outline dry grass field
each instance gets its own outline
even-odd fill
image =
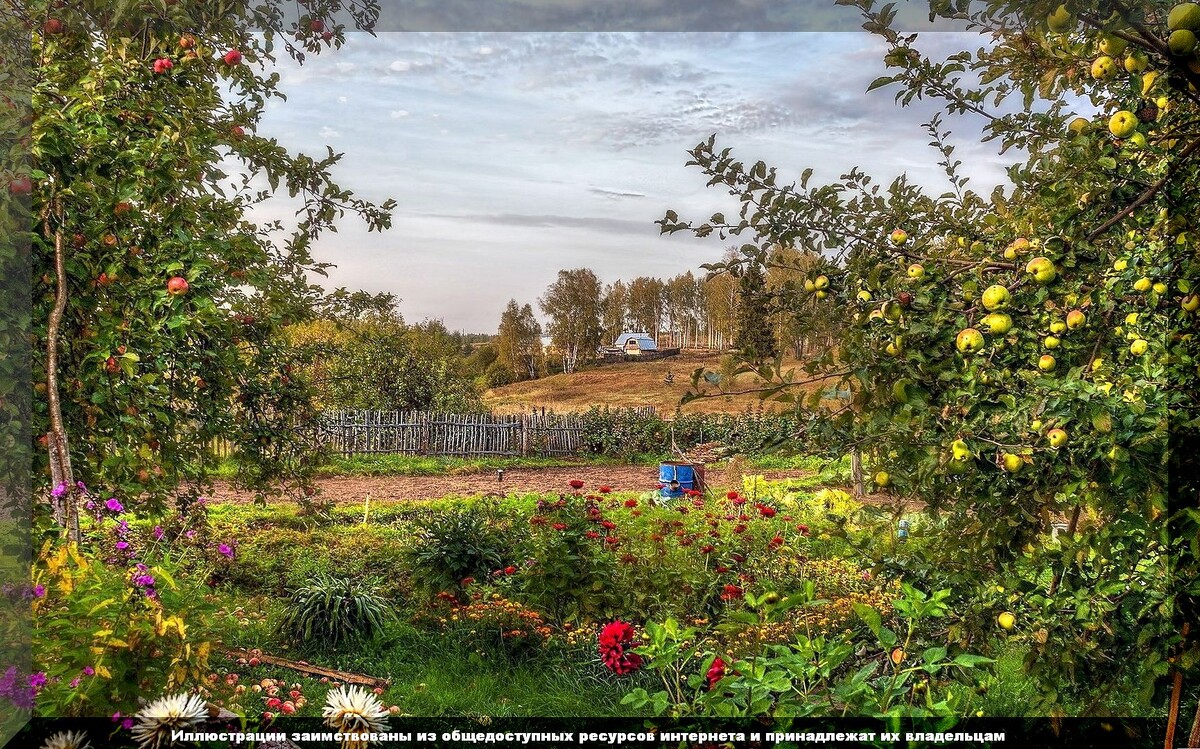
[[[676,357],[643,363],[627,363],[596,366],[571,374],[562,374],[487,390],[483,397],[485,405],[497,413],[518,413],[542,407],[559,412],[583,412],[595,405],[607,404],[614,407],[654,406],[661,414],[669,415],[675,412],[680,400],[691,387],[691,374],[697,367],[704,367],[715,371],[720,368],[721,355],[716,353],[685,353]],[[696,400],[682,407],[685,412],[700,413],[739,412],[762,402],[753,394]],[[753,375],[741,375],[736,382],[739,388],[751,388],[757,380]],[[762,403],[765,409],[780,409],[780,404]],[[799,365],[796,361],[785,362],[784,369]],[[674,377],[671,383],[665,382],[669,371]]]

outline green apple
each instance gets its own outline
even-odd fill
[[[1053,349],[1057,348],[1060,344],[1060,339],[1055,336],[1051,335],[1045,337],[1043,341],[1044,345],[1047,349]]]
[[[1172,31],[1183,29],[1195,31],[1200,30],[1200,5],[1192,2],[1185,2],[1174,6],[1168,14],[1168,29]]]
[[[1047,24],[1051,32],[1062,33],[1067,31],[1074,27],[1074,19],[1065,4],[1060,4],[1055,11],[1050,14],[1047,19]]]
[[[1056,428],[1050,430],[1047,434],[1047,440],[1051,447],[1057,448],[1066,444],[1068,440],[1068,435],[1062,428]]]
[[[976,352],[983,348],[985,341],[983,336],[976,328],[966,328],[959,332],[956,339],[956,346],[958,351],[965,354]]]
[[[956,439],[950,444],[953,459],[962,460],[971,457],[971,451],[969,446],[963,439]]]
[[[1036,419],[1031,422],[1030,427],[1031,431],[1037,433],[1041,431],[1043,423],[1040,419]]]
[[[1035,281],[1040,284],[1046,284],[1051,282],[1055,279],[1057,271],[1053,262],[1045,257],[1038,257],[1031,260],[1026,267],[1026,271],[1033,275]]]
[[[1023,466],[1024,462],[1020,456],[1010,453],[1005,453],[1002,458],[1003,467],[1006,472],[1013,473],[1017,473]]]
[[[1037,365],[1040,370],[1046,372],[1053,371],[1057,365],[1057,360],[1051,355],[1047,354],[1041,356],[1038,361]]]
[[[1097,58],[1092,64],[1091,69],[1091,74],[1093,78],[1099,81],[1108,81],[1114,79],[1118,73],[1118,67],[1114,59],[1106,55]]]
[[[1130,348],[1130,352],[1135,356],[1141,356],[1148,350],[1148,343],[1145,339],[1138,338],[1131,343]]]
[[[1081,310],[1075,309],[1069,312],[1066,317],[1066,322],[1067,328],[1073,330],[1083,326],[1086,322],[1086,316]]]
[[[1168,47],[1171,53],[1176,56],[1183,57],[1190,55],[1196,49],[1197,43],[1197,38],[1195,33],[1191,30],[1182,28],[1172,32],[1168,38]]]
[[[994,312],[985,316],[980,322],[988,328],[988,332],[994,335],[1004,335],[1012,329],[1013,323],[1012,319],[1008,314],[996,312]]]
[[[989,287],[983,292],[981,301],[986,310],[990,311],[1002,308],[1006,305],[1010,298],[1010,294],[1007,288],[1002,285],[997,284]]]
[[[960,475],[966,473],[972,462],[968,457],[964,459],[950,459],[947,463],[947,472],[951,474]]]
[[[902,312],[902,307],[899,303],[890,301],[883,304],[882,311],[883,316],[887,321],[896,322],[900,320]]]
[[[899,246],[905,244],[908,239],[908,235],[906,231],[900,228],[897,228],[890,233],[890,241],[895,245]]]
[[[1124,67],[1129,74],[1141,74],[1146,70],[1149,64],[1148,56],[1144,52],[1137,50],[1126,56],[1123,62]]]
[[[869,302],[872,300],[872,296],[870,292],[864,289],[859,291],[857,295],[857,299],[862,302]]]
[[[1198,309],[1200,309],[1200,295],[1195,294],[1191,294],[1181,299],[1181,307],[1188,312],[1194,312]]]
[[[1134,290],[1140,293],[1148,292],[1153,287],[1153,283],[1148,277],[1141,277],[1133,285]]]
[[[1129,147],[1135,150],[1144,150],[1148,145],[1148,141],[1145,135],[1139,131],[1135,131],[1126,141]]]
[[[1074,135],[1078,135],[1086,131],[1090,124],[1089,120],[1081,116],[1075,118],[1069,123],[1068,128],[1069,132]]]
[[[910,279],[919,280],[923,278],[925,274],[925,271],[922,265],[918,264],[911,264],[907,270],[907,274]]]
[[[885,352],[890,356],[897,356],[903,353],[903,339],[901,336],[897,336],[893,341],[889,342],[885,348]]]
[[[1139,124],[1139,120],[1133,112],[1126,110],[1120,110],[1111,116],[1109,122],[1109,129],[1113,136],[1124,139],[1128,137],[1135,132]]]
[[[895,382],[892,387],[891,391],[893,399],[898,403],[908,403],[910,398],[909,387],[912,383],[907,379],[902,379]]]

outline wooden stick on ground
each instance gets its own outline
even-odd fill
[[[371,687],[386,687],[390,686],[390,680],[369,676],[345,672],[286,659],[240,648],[231,648],[226,650],[226,654],[231,658],[256,658],[262,663],[286,668],[310,675],[321,676],[341,682]]]

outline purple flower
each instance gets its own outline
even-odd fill
[[[90,666],[86,666],[83,671],[86,676],[91,676],[95,674],[94,668]]]
[[[73,689],[78,687],[81,680],[79,676],[69,682],[69,687]]]
[[[133,729],[134,723],[134,719],[127,717],[121,721],[122,728],[129,730]]]
[[[87,500],[85,503],[85,508],[88,510],[92,510],[95,508],[95,504],[96,503],[91,500]]]
[[[124,541],[120,541],[116,543],[116,548],[120,550],[126,550],[129,546],[128,542]]]
[[[189,530],[185,532],[185,537],[190,540],[194,538],[196,534],[196,530]]]
[[[42,584],[36,584],[33,589],[33,596],[36,598],[43,598],[46,594],[46,587]]]
[[[150,575],[141,575],[134,578],[134,583],[141,587],[151,587],[155,585],[155,578]]]
[[[66,493],[68,486],[64,483],[59,483],[52,491],[52,496],[56,497],[60,497]]]
[[[77,481],[76,483],[76,487],[80,490],[86,492],[87,489],[85,484],[81,481]]]
[[[47,680],[45,673],[39,672],[35,673],[32,673],[29,678],[29,685],[36,691],[46,684]]]
[[[232,559],[234,555],[233,549],[227,544],[221,543],[218,547],[219,554],[220,553],[228,558]]]
[[[120,501],[114,497],[108,499],[105,504],[107,509],[115,513],[119,513],[125,511]]]
[[[164,531],[161,526],[156,525],[152,532],[153,537],[157,540],[161,540],[164,534]]]

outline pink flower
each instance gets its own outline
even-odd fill
[[[156,525],[152,532],[153,537],[157,540],[161,540],[164,534],[164,531],[161,526]]]

